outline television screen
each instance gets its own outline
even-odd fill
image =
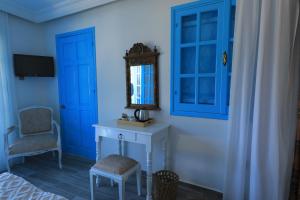
[[[15,75],[21,77],[26,77],[30,76],[39,77],[54,77],[54,61],[53,57],[38,56],[28,55],[14,54],[13,59],[14,57],[14,65]]]

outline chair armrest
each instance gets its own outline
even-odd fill
[[[13,133],[14,133],[17,128],[16,126],[12,126],[8,128],[6,133],[4,135],[4,150],[7,156],[8,153],[9,143],[9,135]]]
[[[61,145],[61,128],[59,124],[54,120],[52,122],[53,126],[53,130],[54,132],[57,136],[57,146],[60,147]]]

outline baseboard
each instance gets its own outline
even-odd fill
[[[77,155],[72,154],[68,153],[63,153],[62,156],[68,157],[73,159],[86,161],[87,162],[91,162],[95,163],[95,160],[88,159],[88,158]]]
[[[218,193],[221,195],[223,194],[223,192],[216,189],[201,185],[196,184],[188,181],[182,180],[180,180],[179,183],[181,185],[187,186],[191,188],[193,188],[197,190],[205,189],[208,190]],[[146,175],[146,171],[142,171],[142,176],[145,177],[146,177],[147,173]]]
[[[180,184],[189,186],[190,187],[197,189],[204,189],[213,191],[220,194],[223,194],[223,192],[218,190],[214,188],[212,188],[205,186],[193,183],[188,181],[180,180]]]

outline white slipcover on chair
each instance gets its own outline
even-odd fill
[[[10,171],[9,160],[13,158],[20,157],[31,156],[40,154],[51,151],[57,151],[58,155],[59,167],[62,168],[61,159],[62,155],[61,148],[60,127],[58,123],[53,120],[53,111],[51,108],[38,106],[28,107],[20,110],[18,115],[19,123],[18,131],[20,136],[11,144],[9,144],[9,134],[13,133],[18,128],[14,127],[9,128],[5,136],[5,143],[4,147],[7,158],[7,170]]]

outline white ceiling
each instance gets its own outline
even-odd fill
[[[47,21],[61,17],[79,12],[85,10],[112,2],[117,0],[0,0],[0,9],[6,12],[26,19],[34,22],[39,23]]]

